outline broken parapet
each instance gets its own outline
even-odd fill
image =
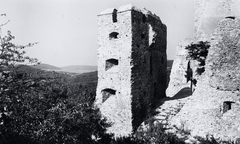
[[[240,4],[239,0],[195,0],[195,14],[194,33],[194,37],[196,41],[203,40],[201,41],[209,40],[214,30],[217,26],[220,21],[226,17],[232,18],[235,17],[239,17],[240,15],[240,11],[239,6],[240,8]]]
[[[172,97],[176,95],[181,89],[188,87],[190,87],[190,83],[187,83],[187,81],[186,77],[185,77],[188,65],[188,61],[190,60],[188,57],[188,50],[184,49],[189,45],[193,42],[193,41],[189,39],[185,39],[187,40],[182,40],[177,47],[176,52],[176,56],[173,63],[170,76],[170,81],[167,89],[166,92],[167,97]]]
[[[219,23],[213,34],[211,41],[211,46],[209,50],[208,56],[206,60],[206,69],[204,73],[201,81],[198,81],[197,87],[190,100],[188,100],[181,110],[171,121],[172,125],[176,125],[181,126],[181,122],[186,125],[191,134],[204,137],[208,134],[209,135],[213,135],[215,139],[224,140],[226,141],[231,140],[233,141],[240,137],[240,94],[239,90],[240,86],[240,77],[239,73],[240,69],[240,19],[236,18],[235,19],[227,18],[219,22]]]
[[[146,117],[159,99],[165,97],[167,74],[166,43],[166,27],[156,15],[145,9],[138,9],[131,5],[121,6],[119,9],[108,9],[102,12],[98,16],[98,80],[96,103],[100,109],[101,113],[113,124],[108,130],[109,133],[113,133],[117,136],[127,136],[137,129],[137,128]]]

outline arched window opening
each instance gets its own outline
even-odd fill
[[[110,59],[106,60],[106,65],[105,69],[106,71],[112,68],[113,67],[118,65],[118,60],[116,59]]]
[[[117,32],[113,32],[109,34],[109,39],[114,39],[112,38],[117,39],[119,34],[118,32]]]
[[[223,113],[224,113],[232,109],[232,104],[235,102],[230,101],[227,101],[223,102]]]
[[[143,13],[142,18],[142,22],[145,23],[146,23],[146,17]]]
[[[107,89],[103,89],[102,92],[102,102],[104,102],[111,96],[117,95],[116,94],[116,90],[108,88]]]
[[[117,22],[117,9],[114,9],[112,15],[112,19],[113,23]]]

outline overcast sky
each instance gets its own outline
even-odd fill
[[[8,24],[2,28],[2,31],[10,30],[15,37],[15,43],[20,44],[27,44],[30,42],[39,42],[39,44],[27,49],[27,54],[32,57],[36,57],[43,63],[51,64],[56,66],[77,65],[97,65],[97,18],[96,19],[97,14],[106,9],[113,7],[117,8],[122,5],[125,5],[130,3],[139,8],[143,8],[144,7],[159,16],[162,21],[167,27],[167,39],[168,59],[174,59],[176,47],[179,41],[186,38],[192,38],[193,34],[194,12],[194,0],[0,0],[0,14],[6,13],[7,17],[0,17],[0,24],[10,20]]]

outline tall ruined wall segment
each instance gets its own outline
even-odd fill
[[[108,132],[113,133],[117,136],[127,136],[137,129],[137,128],[146,117],[150,111],[154,106],[155,102],[161,98],[165,97],[167,68],[166,51],[166,27],[156,15],[145,9],[138,9],[130,4],[116,9],[108,9],[102,12],[98,16],[98,81],[96,101],[96,105],[99,106],[101,113],[113,124],[108,130]]]

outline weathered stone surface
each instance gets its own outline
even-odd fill
[[[210,39],[211,36],[218,24],[220,20],[224,19],[225,17],[232,16],[236,17],[240,16],[240,8],[239,10],[240,5],[240,1],[238,0],[195,0],[195,19],[194,28],[195,26],[194,33],[194,37],[196,41],[201,40],[205,41],[206,40]]]
[[[98,51],[98,81],[96,101],[96,105],[98,105],[102,114],[108,118],[109,122],[114,124],[107,130],[111,133],[113,133],[117,136],[126,136],[130,134],[138,127],[157,101],[165,95],[167,76],[166,44],[166,27],[157,16],[145,9],[138,9],[131,5],[121,6],[119,9],[109,9],[102,12],[98,15],[98,42],[99,46]]]
[[[206,62],[206,70],[202,77],[198,82],[196,90],[186,103],[178,114],[170,120],[171,125],[175,125],[179,126],[179,124],[184,123],[188,128],[191,132],[192,135],[196,135],[204,137],[208,134],[212,134],[215,138],[219,138],[223,140],[234,140],[239,137],[240,133],[240,110],[239,73],[240,62],[239,61],[239,48],[240,50],[239,39],[240,35],[239,32],[240,20],[236,18],[234,20],[229,18],[223,20],[219,23],[217,28],[214,33],[214,36],[211,41],[211,45],[208,56]]]
[[[186,87],[190,87],[190,85],[191,84],[187,83],[186,77],[185,77],[188,64],[189,59],[188,56],[188,51],[184,48],[186,48],[186,46],[190,45],[193,41],[189,39],[187,39],[182,41],[181,41],[178,46],[176,50],[176,56],[173,63],[170,76],[170,81],[167,88],[166,93],[167,97],[172,97],[176,95],[180,90]]]
[[[217,89],[233,91],[238,90],[240,89],[240,34],[240,19],[236,18],[234,19],[225,19],[220,22],[218,27],[215,31],[211,42],[212,44],[211,48],[210,48],[208,57],[207,62],[207,69],[209,77],[209,81],[211,86],[217,88]]]
[[[240,121],[240,107],[239,96],[240,96],[239,92],[223,91],[217,90],[201,83],[197,88],[193,95],[186,103],[178,114],[170,120],[171,125],[175,125],[179,127],[183,124],[190,130],[191,134],[204,137],[208,134],[212,134],[216,138],[220,138],[226,140],[232,139],[233,140],[239,136],[240,132],[237,128],[239,127]],[[224,113],[223,114],[224,102],[227,101],[231,101],[232,103],[231,108]]]

